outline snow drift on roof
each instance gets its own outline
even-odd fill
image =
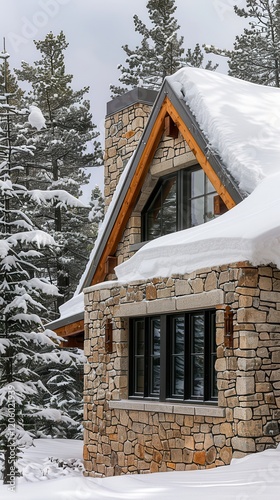
[[[132,257],[116,268],[117,278],[125,282],[152,278],[158,276],[166,277],[175,274],[189,273],[198,269],[232,263],[240,261],[249,261],[254,265],[274,263],[280,268],[280,172],[267,178],[259,185],[251,195],[227,213],[205,224],[164,236],[148,243],[143,247]]]
[[[280,89],[258,85],[215,72],[194,68],[184,68],[167,78],[169,83],[178,96],[186,101],[206,138],[209,142],[209,148],[220,156],[221,160],[238,184],[241,190],[251,193],[261,180],[279,170],[280,146]]]
[[[119,280],[124,282],[188,273],[201,268],[243,261],[249,261],[254,265],[274,263],[280,268],[280,140],[280,90],[253,84],[213,72],[192,68],[185,68],[168,78],[169,82],[178,95],[186,101],[197,120],[212,149],[220,156],[225,166],[238,183],[241,189],[251,194],[236,207],[218,218],[205,224],[162,237],[148,243],[137,252],[133,257],[116,268],[116,273]]]

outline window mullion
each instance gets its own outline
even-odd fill
[[[145,367],[144,375],[144,397],[147,397],[149,392],[150,378],[151,374],[150,373],[150,365],[149,361],[150,357],[150,348],[151,340],[150,336],[151,334],[150,323],[149,318],[146,317],[144,322],[145,326],[145,338],[144,359],[144,369]]]
[[[205,311],[204,314],[204,396],[203,394],[204,401],[209,399],[210,375],[209,371],[210,365],[210,355],[209,357],[210,351],[210,328],[209,315],[208,311]]]
[[[161,315],[160,320],[160,400],[163,401],[167,398],[167,379],[168,375],[167,358],[167,315]]]
[[[185,317],[185,347],[184,345],[185,351],[185,374],[184,395],[184,399],[190,399],[191,391],[191,338],[191,334],[190,323],[191,319],[190,314],[186,314]]]

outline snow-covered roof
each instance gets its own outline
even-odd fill
[[[279,137],[280,131],[280,89],[258,85],[215,72],[194,68],[184,68],[166,79],[179,97],[183,98],[195,117],[201,130],[208,141],[210,149],[222,159],[224,166],[238,183],[241,190],[250,194],[264,178],[279,171],[280,145]]]
[[[119,280],[124,282],[190,272],[200,268],[248,260],[254,265],[273,263],[280,267],[280,196],[280,90],[257,85],[216,73],[199,69],[184,68],[168,79],[170,84],[178,95],[182,96],[194,115],[204,135],[209,142],[209,148],[222,159],[225,166],[238,183],[242,190],[251,194],[231,211],[208,223],[170,235],[164,236],[148,243],[137,252],[133,257],[116,268],[116,273]]]

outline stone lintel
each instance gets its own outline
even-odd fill
[[[156,314],[173,312],[178,311],[185,311],[197,309],[201,309],[218,305],[223,304],[224,300],[224,294],[222,290],[211,290],[211,291],[188,295],[181,297],[162,299],[157,299],[146,302],[137,302],[122,304],[119,307],[119,317],[127,317],[138,316],[144,314]]]

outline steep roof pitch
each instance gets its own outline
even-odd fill
[[[203,169],[228,208],[230,209],[242,200],[243,196],[235,181],[226,170],[220,158],[208,149],[208,142],[199,127],[195,118],[184,101],[177,96],[169,82],[165,81],[155,103],[141,140],[130,162],[121,179],[117,195],[112,202],[112,209],[102,229],[102,234],[95,247],[89,267],[80,284],[79,292],[85,287],[103,281],[105,273],[105,264],[107,256],[114,254],[130,215],[133,209],[153,157],[164,131],[165,118],[168,114],[178,128]]]
[[[194,116],[182,96],[178,96],[169,82],[165,80],[156,100],[142,137],[130,161],[127,165],[122,175],[117,189],[108,210],[98,238],[85,271],[80,282],[77,293],[81,293],[83,288],[103,281],[105,276],[105,269],[107,257],[114,254],[135,204],[151,162],[163,134],[166,116],[170,116],[218,193],[229,210],[242,200],[244,196],[234,179],[225,168],[221,159],[209,149],[208,141],[201,130]],[[55,321],[49,326],[63,335],[67,335],[67,331],[75,332],[75,324],[77,331],[81,331],[81,317],[75,317],[71,314]]]

